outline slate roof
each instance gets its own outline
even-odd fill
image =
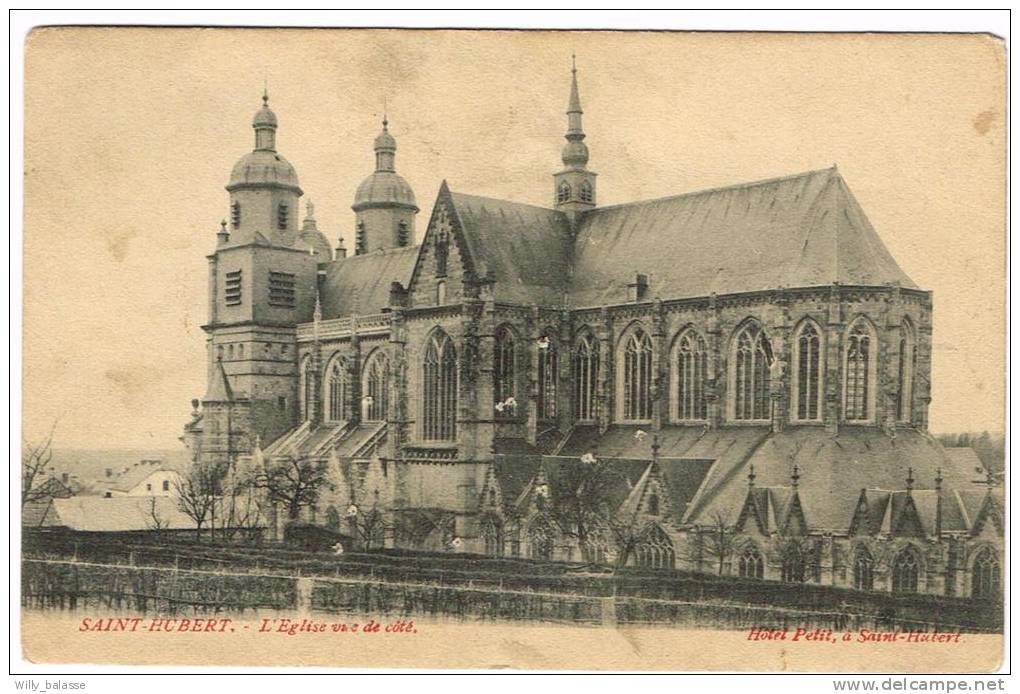
[[[116,491],[127,492],[131,490],[154,473],[162,471],[180,473],[180,470],[166,463],[162,460],[143,460],[125,469],[108,485],[108,489]]]
[[[974,449],[969,447],[946,447],[944,450],[949,461],[960,474],[969,476],[973,481],[981,483],[985,482],[987,478],[987,470]]]
[[[341,318],[357,314],[366,315],[377,314],[389,306],[390,288],[393,281],[399,282],[406,288],[409,284],[419,249],[418,245],[378,250],[337,260],[327,265],[325,283],[321,290],[321,306],[323,319]]]
[[[833,284],[880,286],[898,281],[905,288],[917,288],[890,255],[836,168],[648,201],[590,210],[582,219],[575,245],[568,303],[576,308],[624,302],[636,272],[648,275],[650,295],[670,299],[793,287],[819,286]]]

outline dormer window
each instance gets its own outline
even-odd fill
[[[571,198],[571,187],[568,183],[564,182],[560,184],[557,193],[557,203],[563,203],[568,202]]]
[[[282,231],[287,229],[288,219],[288,204],[280,202],[278,206],[278,229]]]
[[[239,228],[241,223],[241,206],[239,202],[236,201],[231,204],[231,219],[232,227],[235,229]]]
[[[635,280],[628,285],[630,301],[641,301],[646,298],[649,284],[647,275],[641,274],[640,273],[635,275]]]

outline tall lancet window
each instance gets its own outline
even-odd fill
[[[623,400],[623,420],[646,420],[651,418],[652,410],[651,386],[652,382],[652,344],[650,336],[641,328],[637,328],[625,339],[622,380]]]
[[[597,415],[597,383],[599,368],[599,349],[597,340],[589,333],[581,337],[576,346],[573,357],[574,407],[575,419],[580,420],[594,420]]]
[[[497,406],[497,413],[504,415],[514,415],[515,406],[506,402],[511,398],[515,398],[515,362],[516,354],[514,337],[509,328],[503,326],[496,330],[495,338],[493,370],[494,386],[494,401]]]
[[[300,381],[299,387],[300,399],[300,412],[302,421],[308,420],[311,415],[311,404],[315,401],[314,388],[314,381],[313,364],[311,356],[307,355],[302,359],[299,371]]]
[[[733,415],[735,420],[766,420],[770,418],[770,369],[773,357],[771,345],[765,332],[757,322],[751,321],[739,330],[733,342],[731,375]]]
[[[849,421],[867,421],[873,419],[874,411],[876,364],[875,351],[877,345],[874,330],[868,320],[862,317],[852,323],[847,336],[844,364],[845,381],[844,398],[844,418]]]
[[[915,333],[912,325],[909,320],[904,319],[900,329],[898,369],[898,398],[897,407],[898,419],[902,422],[908,422],[912,421],[913,395],[913,385],[917,351]]]
[[[811,320],[805,320],[796,333],[794,344],[794,363],[793,367],[795,382],[796,410],[796,419],[803,421],[818,421],[821,417],[821,404],[822,392],[821,379],[822,375],[821,362],[821,332]]]
[[[364,368],[363,389],[363,414],[365,421],[383,421],[387,418],[389,385],[389,362],[385,353],[377,349],[369,358]]]
[[[450,338],[441,330],[437,330],[428,340],[423,361],[423,387],[422,430],[423,438],[428,441],[453,441],[456,437],[457,381],[457,361],[456,350]]]
[[[335,356],[331,361],[327,370],[326,399],[326,421],[337,422],[346,420],[345,405],[348,394],[348,370],[346,360],[339,356]]]
[[[703,420],[707,418],[707,404],[705,396],[705,384],[707,377],[707,347],[704,338],[692,328],[688,328],[681,334],[676,343],[674,362],[674,381],[675,387],[674,420]]]
[[[556,342],[546,334],[539,338],[538,345],[538,391],[537,414],[539,419],[553,419],[556,415],[556,405],[558,386],[558,354]]]

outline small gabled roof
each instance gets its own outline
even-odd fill
[[[154,510],[164,530],[194,529],[195,525],[191,518],[180,510],[176,499],[171,497],[144,497],[128,496],[107,498],[82,496],[65,499],[54,499],[52,512],[48,514],[44,525],[88,532],[125,532],[155,530],[155,521],[152,516]]]

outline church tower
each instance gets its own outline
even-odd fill
[[[388,131],[388,121],[384,115],[382,132],[374,139],[375,171],[359,185],[352,208],[356,215],[355,254],[359,255],[377,250],[414,245],[414,231],[415,217],[419,210],[413,191],[408,182],[395,171],[395,156],[397,147],[395,139]]]
[[[575,60],[572,67],[572,81],[567,113],[568,117],[568,129],[565,136],[567,142],[562,151],[562,160],[565,168],[554,175],[554,191],[555,209],[565,212],[573,225],[585,211],[596,207],[596,173],[587,170],[589,155],[588,146],[584,143],[585,135],[582,125],[582,110],[580,101]]]
[[[277,116],[268,106],[268,94],[263,94],[262,105],[253,118],[254,149],[240,158],[233,168],[226,190],[229,194],[229,213],[218,231],[216,249],[209,257],[209,321],[203,328],[207,335],[207,392],[202,401],[202,457],[206,460],[218,460],[248,453],[256,437],[266,444],[293,427],[298,417],[296,343],[296,325],[312,319],[318,263],[330,261],[328,241],[316,230],[311,207],[304,229],[298,229],[299,200],[302,193],[294,167],[276,151]]]

